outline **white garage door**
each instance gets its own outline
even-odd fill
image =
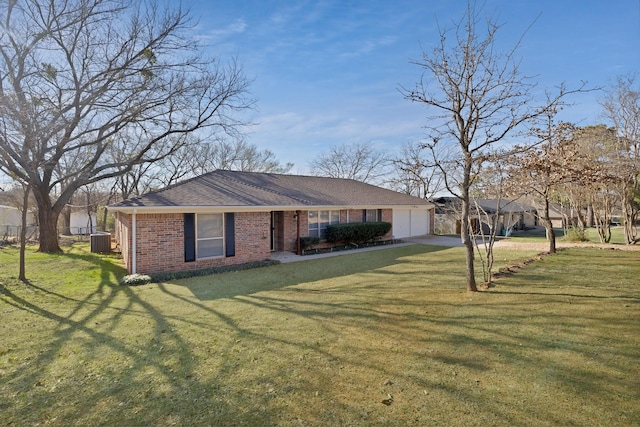
[[[393,209],[393,234],[395,238],[404,238],[429,234],[429,211],[425,209]]]

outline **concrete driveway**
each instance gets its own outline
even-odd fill
[[[431,235],[425,235],[423,236],[419,236],[408,238],[402,239],[407,242],[418,244],[433,245],[437,246],[458,247],[463,247],[461,240],[459,236],[453,236]]]

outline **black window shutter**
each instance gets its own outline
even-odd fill
[[[367,210],[365,209],[363,209],[363,213],[362,222],[366,222],[367,220],[367,215],[366,217]]]
[[[195,226],[195,214],[191,213],[184,213],[184,262],[191,262],[195,261],[196,257],[196,253]]]
[[[234,213],[225,213],[225,253],[226,257],[231,257],[235,256],[235,220]]]
[[[382,222],[382,209],[378,209],[377,212],[377,220],[378,222]]]

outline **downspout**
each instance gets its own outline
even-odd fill
[[[132,215],[132,266],[131,270],[132,274],[135,274],[137,269],[136,267],[137,261],[136,257],[137,247],[137,242],[136,235],[137,231],[136,218],[136,213],[137,213],[136,209],[134,209]]]
[[[296,253],[297,255],[301,255],[301,245],[300,238],[301,240],[300,231],[300,216],[301,212],[300,210],[296,210],[296,221],[297,233],[296,244],[297,242]]]

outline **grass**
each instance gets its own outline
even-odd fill
[[[546,242],[545,230],[542,228],[537,231],[533,231],[529,230],[523,233],[517,232],[508,239],[518,242]],[[624,233],[624,228],[620,226],[612,226],[611,231],[612,235],[610,244],[618,244],[622,245],[626,244]],[[600,243],[599,237],[596,228],[587,228],[585,231],[585,236],[588,242],[596,243]],[[557,241],[560,242],[566,241],[563,229],[555,229]]]
[[[65,255],[28,254],[27,275],[32,283],[28,287],[16,281],[17,251],[11,248],[0,249],[0,309],[4,329],[0,345],[0,425],[570,425],[639,425],[640,323],[639,252],[590,249],[567,249],[531,264],[502,279],[490,290],[475,294],[464,292],[464,253],[462,249],[414,245],[138,287],[120,287],[117,280],[125,274],[116,258],[88,253],[88,245],[75,245]],[[496,253],[499,265],[521,261],[534,253],[514,250]]]

